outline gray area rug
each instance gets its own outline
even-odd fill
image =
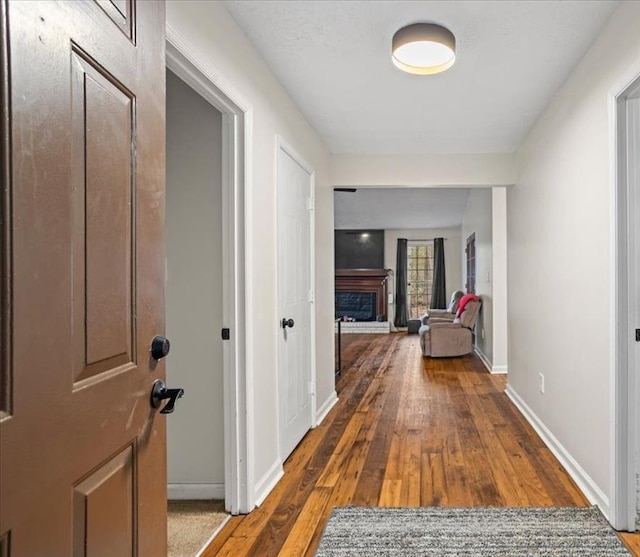
[[[538,556],[549,557],[614,557],[631,555],[624,546],[597,508],[434,508],[377,508],[343,507],[334,509],[327,523],[315,557],[374,556],[466,557],[473,556],[508,557]]]

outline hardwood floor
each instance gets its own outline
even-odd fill
[[[285,475],[262,505],[247,516],[234,517],[204,552],[202,556],[312,556],[332,507],[352,504],[366,506],[585,506],[588,502],[555,458],[503,393],[506,381],[504,376],[490,375],[475,355],[449,359],[425,359],[421,357],[417,336],[402,334],[378,335],[350,335],[343,335],[343,373],[337,383],[339,402],[319,427],[308,433],[285,464]],[[627,542],[640,557],[639,535],[626,535]]]

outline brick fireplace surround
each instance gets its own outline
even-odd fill
[[[340,292],[357,293],[371,293],[375,294],[376,304],[376,317],[381,316],[382,321],[387,321],[388,277],[390,270],[386,269],[337,269],[335,272],[335,289],[336,293]]]

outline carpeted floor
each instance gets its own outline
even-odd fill
[[[528,556],[551,557],[626,557],[630,555],[597,508],[433,508],[377,508],[344,507],[334,509],[326,526],[315,557],[375,556],[380,557],[404,556],[437,557],[516,557]]]
[[[229,515],[224,512],[224,501],[168,501],[168,557],[194,557],[211,537],[214,532]]]

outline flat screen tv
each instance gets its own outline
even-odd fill
[[[380,269],[384,268],[384,230],[335,230],[335,269]]]

